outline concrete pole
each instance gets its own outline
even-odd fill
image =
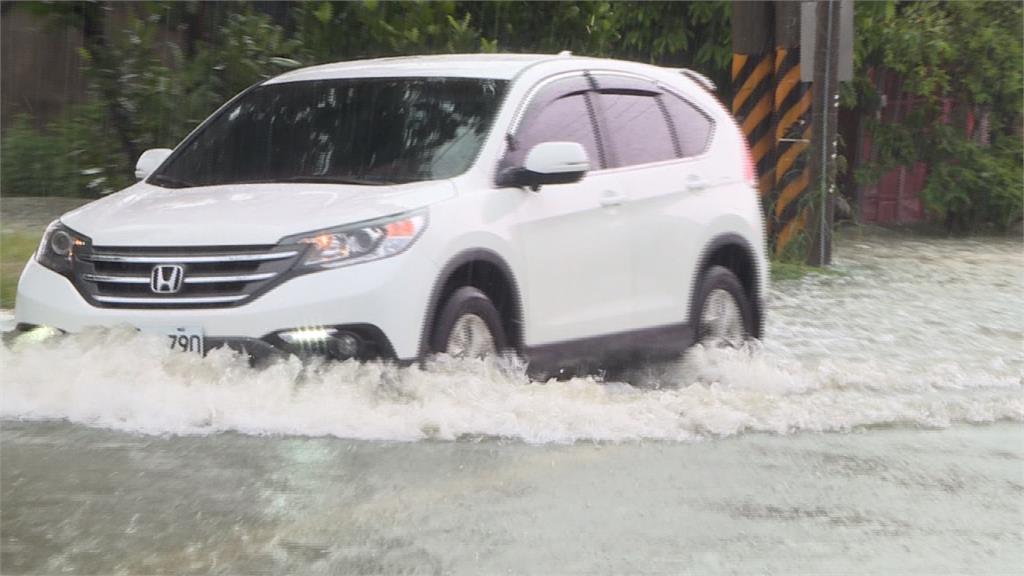
[[[806,229],[807,211],[806,207],[810,178],[808,159],[808,151],[811,134],[810,115],[812,96],[809,83],[802,82],[802,67],[808,65],[801,56],[801,2],[779,0],[774,3],[775,18],[774,51],[774,125],[774,196],[766,215],[776,255],[784,254],[793,240],[800,237]],[[809,53],[814,47],[809,44],[806,49]]]
[[[812,209],[808,224],[810,242],[808,247],[807,264],[814,266],[825,266],[831,262],[832,222],[834,211],[834,197],[837,109],[838,91],[839,19],[840,3],[832,1],[824,1],[817,4],[817,23],[814,68],[812,115],[811,172]]]
[[[737,1],[733,3],[732,28],[732,82],[733,94],[731,110],[746,138],[759,178],[759,189],[766,212],[772,203],[774,183],[773,139],[772,130],[773,66],[772,43],[773,3],[765,1]]]

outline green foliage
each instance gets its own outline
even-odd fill
[[[141,5],[151,13],[144,17],[132,20],[128,26],[110,35],[109,47],[111,60],[118,63],[120,105],[127,111],[132,123],[132,137],[139,150],[154,147],[171,147],[225,101],[252,84],[302,65],[295,57],[301,52],[301,41],[287,38],[282,27],[274,24],[267,15],[246,11],[229,14],[218,35],[222,42],[215,46],[201,44],[192,59],[186,59],[180,47],[172,42],[160,41],[159,32],[166,27],[166,11],[159,10],[159,5]]]
[[[931,165],[928,181],[921,195],[929,207],[946,215],[947,225],[951,230],[972,231],[991,224],[1003,230],[1020,219],[1024,211],[1021,167],[1024,163],[1024,151],[1019,138],[1001,136],[990,146],[984,147],[956,135],[951,127],[945,126],[940,128],[939,147],[943,155],[954,160]]]
[[[54,154],[53,138],[49,135],[38,132],[31,124],[31,118],[19,115],[5,132],[0,149],[2,160],[2,170],[0,170],[0,186],[7,195],[64,195],[67,191],[63,186],[62,175],[52,169]]]
[[[101,5],[85,3],[29,3],[21,6],[57,26],[75,26],[88,36],[80,55],[91,86],[89,102],[68,111],[66,117],[40,130],[26,118],[17,120],[2,137],[4,167],[1,186],[4,195],[99,195],[130,183],[136,154],[148,148],[173,146],[224,101],[256,82],[299,66],[341,60],[411,54],[501,51],[551,53],[569,49],[580,55],[609,56],[700,69],[722,85],[728,87],[730,4],[723,0],[708,2],[620,2],[598,1],[537,2],[514,0],[499,2],[462,2],[450,1],[382,2],[369,0],[348,2],[300,2],[292,6],[286,22],[276,22],[255,3],[210,4],[167,2],[130,3],[127,19],[105,18]],[[171,40],[170,30],[181,30],[184,47]]]
[[[412,54],[494,51],[496,44],[482,36],[476,24],[473,14],[455,2],[380,2],[364,1],[339,3],[327,2],[297,4],[293,14],[297,27],[296,38],[301,42],[306,58],[312,62]]]
[[[22,270],[35,251],[40,241],[39,235],[30,233],[4,231],[0,236],[0,308],[10,309],[14,307],[17,285]]]
[[[211,85],[205,87],[219,97],[230,97],[254,83],[280,74],[290,69],[301,67],[302,40],[295,38],[288,38],[283,28],[270,20],[269,16],[247,10],[230,14],[220,33],[223,41],[220,45],[206,46],[198,60],[199,67],[198,74],[189,79],[194,83],[201,86],[206,74]]]
[[[855,82],[843,95],[843,103],[870,114],[880,110],[882,102],[867,74],[871,71],[895,71],[901,79],[902,89],[917,100],[911,112],[895,123],[869,119],[865,124],[874,146],[876,158],[857,171],[856,178],[860,183],[872,183],[892,168],[924,160],[930,167],[923,195],[926,206],[945,221],[950,230],[973,231],[989,225],[1005,228],[1024,217],[1024,168],[1021,157],[1021,98],[1024,93],[1021,64],[1024,55],[1024,10],[1020,3],[1000,2],[858,2],[856,8]],[[993,137],[990,146],[966,134],[967,113],[988,119]],[[952,113],[947,113],[946,104],[952,103]]]
[[[5,132],[0,147],[0,157],[3,163],[0,172],[0,187],[7,196],[95,196],[115,191],[128,183],[127,168],[106,129],[106,116],[96,101],[68,109],[64,118],[54,122],[44,130],[37,130],[28,116],[18,116]]]
[[[726,1],[690,2],[640,1],[526,2],[519,0],[504,2],[464,3],[480,25],[482,34],[494,40],[500,50],[518,52],[556,53],[567,49],[578,55],[613,57],[653,63],[666,66],[693,67],[705,73],[723,87],[729,87],[728,71],[731,60],[731,3]]]
[[[99,89],[98,66],[89,50],[81,50],[83,66],[92,86],[88,103],[67,109],[63,118],[40,130],[26,117],[16,119],[2,137],[3,168],[0,189],[8,196],[41,195],[95,196],[112,192],[131,183],[135,157],[129,158],[118,144],[109,109],[116,106],[131,123],[123,128],[138,152],[152,147],[172,147],[226,100],[253,83],[300,65],[302,41],[287,37],[282,27],[273,23],[268,16],[247,10],[229,14],[219,31],[217,45],[201,44],[192,58],[186,58],[178,44],[162,40],[160,32],[167,29],[168,6],[160,3],[134,5],[137,15],[120,28],[108,31],[104,44],[104,61],[114,63],[117,81],[116,102],[106,100]],[[65,5],[54,5],[61,23],[69,18]]]
[[[771,263],[770,274],[773,282],[788,281],[797,280],[809,275],[821,277],[835,276],[843,276],[843,273],[832,268],[810,266],[798,260],[775,259]]]
[[[797,232],[786,245],[781,252],[775,255],[773,262],[789,264],[800,267],[804,265],[808,248],[808,231],[805,229]],[[804,204],[808,204],[811,202],[810,193],[800,200]]]

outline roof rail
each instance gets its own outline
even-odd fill
[[[706,76],[691,69],[682,68],[682,69],[677,70],[683,75],[697,83],[710,92],[714,93],[718,90],[716,84]]]

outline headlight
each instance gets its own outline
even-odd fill
[[[310,246],[309,247],[299,268],[334,268],[389,257],[405,251],[423,232],[427,221],[425,212],[417,212],[305,234],[285,239],[283,243],[296,243]]]
[[[70,274],[72,269],[72,263],[75,251],[79,249],[86,244],[86,239],[82,236],[62,225],[58,220],[48,226],[41,240],[36,253],[36,261],[50,269],[61,274]]]

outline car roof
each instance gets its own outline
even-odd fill
[[[699,100],[707,111],[718,109],[717,100],[710,95],[714,88],[710,80],[689,70],[665,68],[637,62],[580,56],[565,51],[558,54],[457,54],[410,56],[370,59],[330,63],[293,70],[268,80],[263,84],[275,84],[332,79],[360,78],[431,77],[486,78],[511,81],[522,75],[531,83],[544,76],[581,70],[590,70],[596,73],[611,71],[630,73],[675,86],[677,90],[682,86],[690,98]]]
[[[331,63],[304,68],[285,73],[265,82],[267,84],[328,79],[370,77],[451,77],[511,79],[524,69],[536,63],[559,58],[559,56],[535,54],[451,54],[382,58]]]

